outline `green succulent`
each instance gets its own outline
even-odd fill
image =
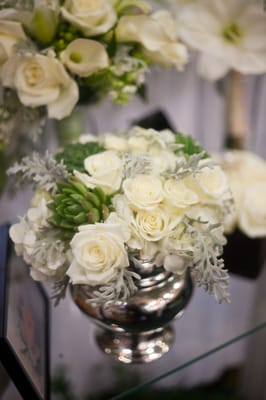
[[[60,230],[60,239],[64,240],[71,239],[77,231],[78,227],[85,224],[92,224],[104,221],[108,216],[111,209],[110,196],[108,196],[99,188],[89,189],[75,177],[71,176],[67,182],[58,183],[58,193],[53,197],[53,201],[48,206],[53,213],[53,215],[49,218],[49,222]]]

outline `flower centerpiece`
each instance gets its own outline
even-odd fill
[[[194,271],[195,281],[202,286],[219,301],[229,301],[228,289],[228,275],[221,256],[226,241],[224,235],[224,224],[229,223],[234,213],[232,197],[226,176],[222,170],[191,137],[167,130],[159,131],[135,127],[120,134],[108,133],[97,137],[85,135],[79,143],[70,144],[54,155],[48,153],[43,157],[35,153],[30,157],[26,157],[9,169],[9,174],[15,175],[19,180],[31,183],[36,191],[27,214],[10,228],[10,235],[15,245],[16,252],[30,265],[30,274],[34,280],[53,282],[56,301],[63,297],[66,287],[80,285],[92,289],[91,302],[113,302],[126,299],[138,290],[138,275],[133,266],[140,260],[152,260],[157,267],[177,276],[189,269]]]
[[[174,26],[174,20],[168,11],[160,10],[153,13],[148,3],[142,0],[110,0],[88,1],[65,0],[17,1],[4,0],[0,6],[0,81],[2,89],[2,99],[0,109],[0,150],[7,161],[29,150],[29,141],[35,143],[43,127],[46,118],[60,120],[70,115],[78,102],[91,102],[109,96],[116,104],[123,105],[131,98],[132,94],[142,92],[146,73],[151,65],[157,65],[166,67],[171,66],[182,69],[187,60],[187,51],[185,45],[179,42]]]

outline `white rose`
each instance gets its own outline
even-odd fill
[[[78,171],[74,171],[74,175],[83,182],[86,187],[90,188],[99,187],[107,194],[111,194],[115,192],[120,188],[122,180],[122,169],[123,165],[121,160],[114,151],[106,151],[87,157],[84,161],[84,166],[88,173],[81,173]]]
[[[199,187],[204,195],[214,199],[218,199],[222,196],[228,191],[229,187],[228,180],[225,174],[219,166],[215,166],[211,167],[206,167],[202,168],[200,172],[196,174],[194,178]],[[202,197],[200,194],[200,192],[198,197]]]
[[[61,10],[63,18],[82,31],[85,36],[93,36],[105,33],[109,30],[116,24],[117,16],[114,9],[109,0],[66,0]]]
[[[112,202],[116,213],[111,213],[112,217],[111,217],[114,221],[114,214],[116,215],[119,222],[126,225],[130,232],[130,237],[126,241],[127,245],[132,249],[143,249],[143,240],[140,236],[136,228],[136,224],[134,215],[133,211],[130,207],[124,195],[118,194],[113,197]]]
[[[122,137],[112,134],[106,134],[103,139],[104,147],[109,150],[119,151],[124,152],[126,151],[128,146],[127,141],[127,140]]]
[[[79,96],[78,87],[75,81],[71,79],[60,62],[52,57],[46,56],[39,54],[33,55],[17,55],[10,58],[4,65],[2,71],[2,78],[3,86],[9,87],[15,89],[22,104],[31,107],[47,106],[48,116],[51,118],[61,119],[70,114],[77,102]]]
[[[158,174],[160,174],[168,170],[174,170],[176,163],[177,160],[175,154],[171,151],[158,149],[156,146],[154,149],[152,147],[149,153],[151,155],[153,166],[153,173]]]
[[[226,226],[226,230],[230,232],[238,226],[244,231],[247,236],[256,237],[264,236],[265,231],[263,225],[263,203],[264,199],[260,200],[259,197],[260,192],[263,196],[266,179],[266,162],[257,155],[251,152],[239,150],[231,150],[215,156],[217,158],[225,172],[229,180],[230,187],[232,191],[235,202],[236,208],[235,218]],[[249,199],[253,201],[249,205]],[[255,205],[258,201],[258,206]]]
[[[150,210],[142,210],[136,213],[135,219],[136,225],[136,229],[139,235],[144,239],[148,241],[156,241],[160,240],[165,237],[174,226],[178,223],[179,219],[177,216],[173,217],[172,213],[168,210],[163,207],[159,206]]]
[[[147,210],[156,207],[164,198],[163,188],[161,180],[157,176],[140,174],[132,178],[129,178],[124,181],[122,186],[126,197],[131,205],[135,208],[139,209],[143,209]]]
[[[98,285],[107,283],[111,280],[116,277],[120,270],[128,266],[129,262],[126,250],[125,251],[123,232],[119,224],[103,224],[99,223],[92,225],[87,225],[80,227],[80,231],[75,235],[70,243],[73,255],[73,260],[67,272],[73,284],[77,284]]]
[[[145,137],[139,136],[131,136],[128,141],[128,145],[130,152],[134,155],[145,153],[146,153],[148,149],[149,143]]]
[[[133,15],[121,17],[117,24],[116,33],[118,41],[125,42],[138,42],[143,46],[143,50],[151,60],[164,66],[169,66],[173,65],[180,69],[187,62],[188,56],[186,47],[182,44],[178,42],[173,19],[168,11],[158,11],[150,16],[144,15]]]
[[[197,203],[198,201],[198,195],[192,190],[188,188],[182,180],[181,180],[170,179],[165,182],[164,186],[164,190],[165,196],[168,202],[174,206],[180,208],[185,208],[192,205]]]
[[[239,225],[242,230],[247,236],[252,238],[261,237],[265,237],[266,235],[266,183],[262,184],[254,184],[247,187],[242,195],[242,202],[238,205]]]
[[[109,65],[109,61],[107,53],[104,46],[100,43],[94,40],[80,38],[73,41],[67,46],[65,50],[61,52],[60,57],[63,64],[73,73],[77,75],[82,77],[86,77],[100,70],[105,68]]]
[[[5,10],[1,10],[0,13],[0,50],[1,54],[0,59],[0,65],[6,61],[10,57],[14,54],[14,45],[23,40],[26,40],[26,36],[23,30],[21,23],[13,21],[5,20],[3,19],[9,17],[6,14]]]

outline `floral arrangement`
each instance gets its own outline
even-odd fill
[[[266,29],[266,14],[263,6],[263,2],[246,0],[233,0],[229,1],[219,0],[158,0],[159,3],[169,7],[176,17],[176,28],[180,37],[189,48],[200,53],[197,66],[199,74],[203,77],[210,80],[216,80],[225,76],[227,72],[231,69],[243,74],[258,74],[266,72],[266,45],[265,41]]]
[[[266,162],[259,156],[249,151],[231,149],[215,156],[228,178],[236,206],[236,211],[235,216],[232,220],[229,225],[225,227],[227,233],[231,233],[238,227],[244,234],[250,238],[261,238],[266,237],[266,204],[265,200],[266,196]]]
[[[9,169],[9,174],[14,175],[20,182],[26,181],[32,184],[36,191],[26,215],[10,228],[10,235],[15,245],[16,252],[30,265],[30,273],[33,279],[53,282],[56,301],[62,298],[68,285],[86,285],[93,288],[93,301],[112,301],[126,298],[136,291],[138,276],[134,270],[134,264],[140,260],[154,260],[155,264],[174,274],[183,274],[187,268],[193,269],[196,282],[201,285],[219,301],[229,301],[228,289],[228,275],[221,257],[225,241],[223,224],[229,223],[234,213],[232,197],[225,174],[209,155],[190,137],[167,130],[162,131],[133,127],[128,132],[109,133],[96,137],[89,135],[82,136],[80,142],[67,145],[54,155],[47,153],[43,158],[37,153],[24,158]]]
[[[142,93],[146,74],[150,66],[155,65],[166,67],[173,66],[181,70],[187,61],[187,51],[185,45],[179,42],[175,28],[174,20],[168,11],[160,10],[153,12],[145,0],[101,0],[95,1],[61,0],[3,0],[0,6],[0,82],[2,89],[2,101],[0,107],[0,150],[9,159],[29,151],[40,135],[47,117],[60,120],[70,115],[77,103],[94,101],[108,96],[116,103],[123,106],[135,92]],[[20,146],[15,145],[20,141]]]

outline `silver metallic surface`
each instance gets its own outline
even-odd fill
[[[161,268],[155,267],[151,262],[145,261],[134,269],[140,274],[141,278],[138,284],[139,288],[137,292],[125,301],[109,302],[102,304],[96,304],[87,301],[88,297],[88,288],[81,285],[71,292],[75,302],[81,310],[91,318],[102,329],[97,332],[97,343],[104,352],[125,363],[138,362],[146,363],[155,360],[167,352],[172,344],[174,335],[172,329],[168,326],[173,319],[180,317],[191,296],[193,289],[192,280],[189,271],[181,275],[174,275],[165,271]]]

